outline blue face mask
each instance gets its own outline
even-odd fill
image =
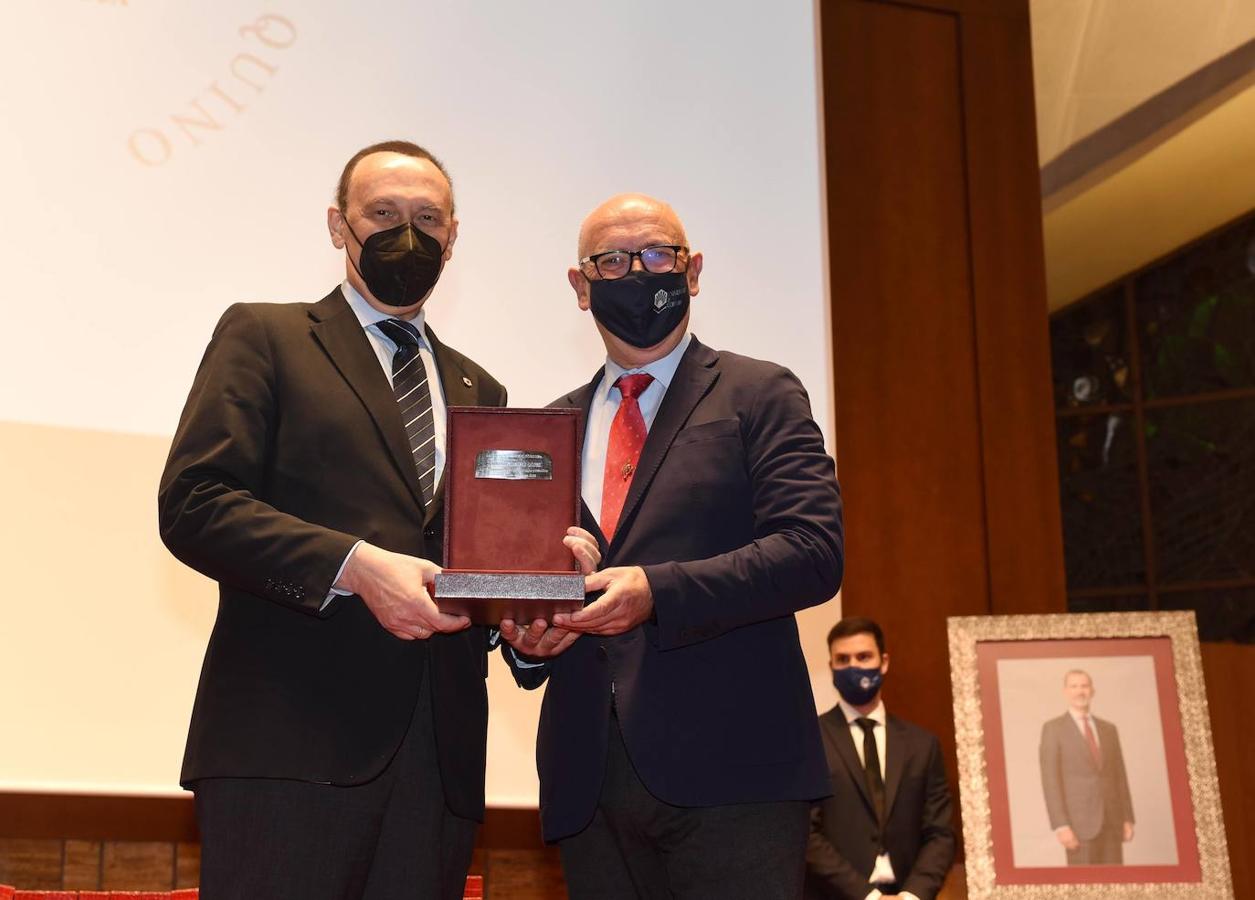
[[[833,683],[842,698],[852,706],[861,706],[869,703],[879,690],[883,681],[883,674],[879,668],[862,668],[851,666],[833,670]]]

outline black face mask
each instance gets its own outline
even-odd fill
[[[690,299],[685,272],[656,274],[645,272],[631,272],[617,280],[590,280],[590,308],[595,319],[614,335],[632,346],[646,348],[657,345],[681,323],[688,311]]]
[[[360,263],[353,264],[372,295],[383,304],[396,307],[408,307],[418,302],[434,287],[442,270],[444,249],[437,240],[408,223],[370,235],[365,242],[360,241],[346,219],[345,224],[361,246]]]

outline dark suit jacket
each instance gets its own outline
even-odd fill
[[[210,776],[273,777],[347,785],[365,782],[382,771],[406,734],[422,677],[432,679],[435,728],[447,801],[454,812],[467,818],[482,818],[486,728],[486,635],[482,627],[425,641],[402,641],[385,631],[358,597],[344,597],[319,610],[346,554],[358,538],[387,549],[440,561],[442,533],[440,496],[424,516],[417,476],[391,387],[356,317],[338,289],[315,304],[239,304],[228,309],[218,324],[195,379],[161,480],[159,506],[161,536],[175,556],[219,583],[219,611],[208,645],[190,726],[181,780],[186,785]],[[506,390],[483,369],[431,337],[448,404],[505,405]]]
[[[614,539],[603,551],[603,566],[643,565],[652,590],[657,619],[616,637],[583,636],[550,664],[538,738],[542,825],[548,841],[579,832],[593,817],[604,770],[612,691],[626,747],[642,781],[657,798],[685,806],[820,798],[827,789],[813,702],[793,612],[831,599],[839,587],[843,564],[841,504],[835,473],[801,385],[790,372],[773,364],[710,349],[693,340],[682,358],[645,443]],[[589,409],[599,371],[590,384],[558,400],[554,405]],[[592,515],[585,507],[585,526],[601,536]]]
[[[1041,777],[1051,829],[1069,826],[1079,840],[1093,840],[1105,825],[1120,828],[1125,821],[1134,822],[1132,802],[1117,730],[1110,722],[1094,717],[1102,761],[1102,767],[1096,766],[1085,738],[1068,712],[1043,724],[1040,747]]]
[[[863,900],[871,890],[868,880],[883,843],[901,890],[913,892],[921,900],[930,900],[937,895],[954,860],[956,842],[951,823],[951,800],[938,739],[926,730],[891,715],[886,718],[886,757],[885,761],[886,821],[882,827],[877,821],[861,761],[840,705],[819,717],[832,795],[814,809],[807,855],[807,897],[817,900]]]

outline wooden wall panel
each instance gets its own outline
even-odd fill
[[[1251,685],[1255,683],[1255,646],[1226,643],[1202,644],[1202,656],[1215,754],[1235,895],[1239,898],[1255,897],[1255,755],[1252,751],[1249,710]]]
[[[175,884],[175,845],[167,842],[123,842],[107,841],[103,847],[100,890],[171,891]]]
[[[65,890],[98,890],[101,885],[103,853],[103,841],[89,841],[67,840],[64,844],[64,850],[61,888]]]
[[[844,611],[871,615],[885,625],[893,666],[886,692],[893,710],[937,733],[953,747],[945,622],[947,615],[989,613],[991,571],[1017,570],[1021,579],[1050,580],[1056,573],[1026,571],[989,557],[1014,542],[990,541],[988,454],[1002,452],[1001,437],[990,446],[987,429],[997,427],[998,404],[1014,388],[987,389],[982,364],[981,335],[1000,324],[983,316],[981,302],[1022,303],[1004,316],[1032,318],[1044,337],[1047,326],[1044,298],[1033,309],[1031,291],[1014,298],[985,296],[1010,278],[973,246],[970,141],[965,80],[972,77],[963,55],[964,18],[956,11],[858,0],[832,0],[821,5],[825,139],[838,458],[846,503],[848,565],[843,593]],[[1015,503],[1004,491],[997,496],[1001,527]],[[996,206],[985,214],[985,228],[1008,228]],[[1040,279],[1040,239],[1034,273]],[[1047,370],[1032,375],[1050,385]],[[1041,415],[1050,415],[1049,394]]]
[[[153,798],[12,794],[0,793],[0,883],[17,885],[25,889],[68,890],[165,890],[194,887],[199,883],[200,849],[196,839],[191,797]],[[488,900],[565,900],[566,892],[556,847],[545,846],[541,840],[537,811],[522,809],[488,809],[470,871],[484,876]]]
[[[985,537],[988,548],[990,613],[1057,613],[1066,609],[1063,545],[1058,484],[1045,275],[1030,32],[1026,3],[1004,3],[998,13],[960,13],[967,190],[973,289],[971,301],[975,322],[975,359],[980,397],[980,424],[985,502]]]
[[[201,856],[199,843],[184,843],[175,844],[175,889],[193,888],[199,885],[200,862]]]
[[[63,853],[64,848],[61,841],[46,839],[0,838],[0,883],[36,890],[59,889],[62,883]]]

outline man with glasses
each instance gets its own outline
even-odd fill
[[[587,414],[582,464],[585,526],[598,537],[607,567],[585,579],[594,599],[581,610],[520,632],[502,623],[515,648],[545,661],[548,682],[537,740],[545,839],[558,842],[572,900],[652,897],[773,900],[801,896],[810,802],[828,793],[827,772],[793,612],[831,599],[839,587],[843,563],[841,503],[834,470],[800,382],[781,366],[706,347],[688,332],[690,299],[698,294],[703,255],[690,250],[683,226],[669,205],[647,196],[622,194],[595,208],[579,230],[579,264],[567,273],[581,310],[590,311],[606,348],[606,363],[590,383],[555,402]]]

